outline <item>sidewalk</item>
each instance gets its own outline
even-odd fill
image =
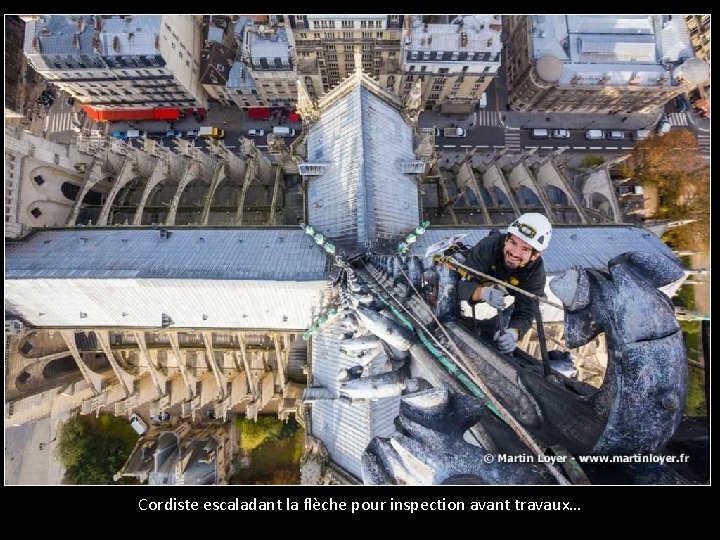
[[[419,114],[418,127],[422,128],[435,127],[439,128],[456,127],[462,127],[466,129],[470,129],[474,127],[474,112],[472,112],[467,115],[458,114],[448,115],[443,115],[435,111],[424,111]]]
[[[164,121],[115,122],[110,125],[110,133],[117,131],[125,131],[129,129],[140,129],[150,132],[161,132],[173,129],[182,131],[195,130],[202,126],[211,126],[233,131],[246,131],[250,129],[264,129],[266,132],[279,125],[294,128],[298,133],[302,126],[302,122],[291,122],[285,121],[281,124],[276,120],[264,120],[248,119],[247,112],[235,107],[215,106],[208,109],[207,115],[203,122],[199,122],[192,116],[187,116],[174,122]]]

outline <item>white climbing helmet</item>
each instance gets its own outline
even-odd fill
[[[552,234],[552,227],[549,221],[544,215],[537,213],[527,213],[520,216],[508,226],[507,232],[514,235],[528,243],[537,251],[543,251],[548,247]]]

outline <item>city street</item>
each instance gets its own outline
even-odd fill
[[[527,113],[507,110],[507,92],[504,86],[504,76],[501,69],[499,77],[490,84],[486,91],[487,106],[465,115],[442,115],[433,111],[426,111],[420,114],[419,128],[463,127],[468,136],[460,138],[436,137],[436,148],[444,152],[463,152],[475,149],[480,152],[506,148],[510,151],[517,152],[535,149],[542,153],[565,147],[569,150],[580,153],[599,153],[618,154],[632,150],[634,145],[633,132],[643,129],[654,130],[661,119],[667,118],[673,129],[688,129],[696,133],[701,152],[709,159],[710,146],[709,119],[700,117],[693,109],[680,111],[674,100],[652,114],[611,115],[604,113]],[[50,109],[35,122],[35,131],[42,131],[49,139],[67,143],[76,135],[73,126],[84,119],[85,128],[93,128],[108,133],[133,129],[145,130],[149,133],[163,133],[169,130],[196,130],[203,126],[221,127],[225,130],[225,144],[232,149],[238,148],[240,136],[248,136],[249,129],[263,129],[265,136],[251,136],[259,149],[267,149],[267,134],[272,132],[273,126],[282,125],[296,130],[296,137],[286,139],[288,145],[298,136],[302,128],[301,122],[279,124],[278,121],[250,119],[246,112],[234,107],[211,105],[202,124],[190,115],[175,122],[155,121],[115,122],[111,124],[90,122],[85,118],[77,102],[72,108],[65,103],[65,95],[58,92],[58,97]],[[533,129],[568,129],[571,137],[563,139],[549,138],[535,139],[530,136]],[[587,140],[585,134],[588,129],[608,131],[623,131],[624,139]],[[194,144],[201,148],[207,146],[207,142],[197,137]],[[159,137],[167,147],[172,144],[173,137]]]
[[[708,119],[699,117],[694,111],[679,112],[672,101],[664,108],[650,114],[611,115],[604,113],[526,113],[506,110],[506,91],[503,87],[502,75],[487,88],[488,103],[486,108],[476,110],[466,117],[455,115],[450,116],[428,111],[421,114],[419,127],[461,127],[466,129],[468,136],[460,138],[436,137],[436,147],[443,150],[468,150],[476,147],[479,151],[504,148],[517,152],[533,149],[552,151],[566,146],[569,150],[582,153],[621,153],[629,151],[634,147],[633,132],[645,129],[654,131],[659,121],[666,115],[673,129],[688,129],[696,133],[701,151],[709,158],[710,142]],[[570,131],[570,137],[566,139],[547,138],[543,139],[532,139],[531,134],[533,129],[565,129]],[[607,131],[623,131],[624,139],[586,140],[586,131],[591,129]]]

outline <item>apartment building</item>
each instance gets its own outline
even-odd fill
[[[202,20],[200,16],[182,15],[141,15],[113,16],[81,15],[73,16],[43,15],[35,17],[26,24],[24,52],[28,60],[41,75],[82,102],[98,109],[122,109],[164,107],[186,107],[205,106],[207,99],[199,77],[202,44]]]
[[[416,16],[406,20],[403,40],[402,61],[402,85],[399,93],[401,97],[406,97],[418,79],[422,80],[422,101],[426,110],[436,110],[444,113],[455,114],[470,113],[490,83],[499,74],[502,44],[502,27],[500,15],[459,16],[449,24],[438,24],[422,22],[424,17]]]
[[[247,24],[244,29],[241,51],[242,59],[247,71],[244,75],[249,75],[253,80],[256,92],[252,93],[253,88],[250,88],[250,101],[255,96],[254,100],[265,104],[257,106],[280,107],[291,107],[297,102],[297,92],[296,87],[297,73],[292,53],[291,41],[288,30],[274,22],[266,24]],[[236,78],[234,83],[243,81]],[[242,77],[242,70],[237,74]]]
[[[583,15],[575,16],[553,15],[529,16],[504,16],[503,21],[507,59],[506,68],[509,106],[516,111],[635,113],[652,111],[680,93],[686,92],[709,78],[709,65],[694,55],[685,17],[665,15]]]
[[[350,74],[355,71],[355,54],[359,52],[363,71],[378,80],[382,87],[398,94],[402,74],[401,67],[401,46],[402,28],[404,16],[400,15],[289,15],[288,20],[293,36],[297,60],[297,75],[304,83],[311,98],[319,98]]]
[[[710,62],[710,14],[703,15],[686,15],[685,17],[692,44],[697,56],[701,57],[704,61]]]
[[[210,99],[214,100],[224,105],[233,105],[234,103],[232,92],[228,85],[231,75],[232,69],[235,63],[236,49],[230,48],[217,41],[209,42],[208,47],[202,52],[201,77],[201,82],[205,91]]]

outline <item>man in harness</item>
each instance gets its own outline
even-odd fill
[[[527,213],[522,215],[509,225],[505,235],[497,233],[488,235],[467,252],[465,265],[540,297],[544,296],[546,276],[541,254],[548,247],[552,234],[552,226],[546,217],[538,213]],[[502,314],[501,329],[495,333],[494,338],[501,353],[511,353],[517,346],[518,340],[530,329],[534,316],[533,300],[528,296],[507,290],[500,285],[490,281],[463,280],[458,283],[458,300],[466,300],[472,307],[479,302],[485,302]],[[514,305],[502,312],[505,306],[504,298],[507,293],[515,297]]]

